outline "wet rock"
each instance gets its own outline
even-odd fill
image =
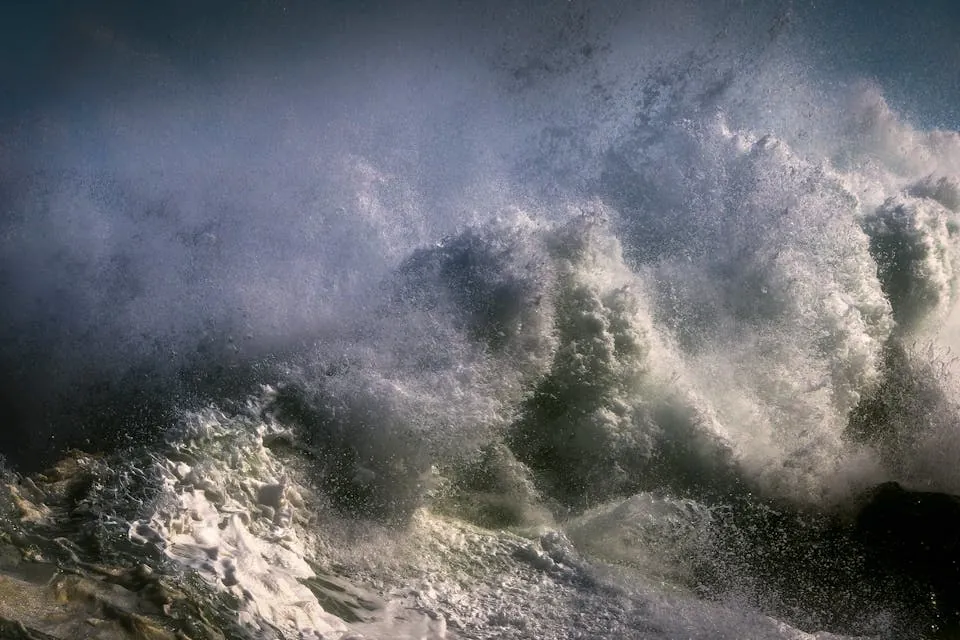
[[[908,491],[893,481],[878,486],[870,492],[856,519],[855,534],[864,546],[870,563],[876,571],[884,572],[901,578],[900,588],[908,600],[915,600],[918,608],[932,608],[933,625],[946,634],[960,632],[960,496],[930,492]]]
[[[7,575],[0,575],[0,630],[2,637],[63,640],[175,640],[175,634],[164,628],[162,622],[142,612],[136,594],[114,585],[76,575],[59,575],[48,584],[38,585]]]
[[[188,593],[156,577],[152,569],[143,565],[130,569],[90,566],[70,572],[57,572],[44,583],[36,582],[0,572],[0,637],[36,640],[182,640],[185,636],[196,640],[223,640],[225,636],[208,620],[201,604],[191,598]]]
[[[54,467],[28,477],[6,473],[0,482],[0,638],[20,640],[219,640],[249,637],[237,626],[236,614],[204,585],[165,566],[160,559],[151,554],[147,539],[139,543],[135,536],[116,535],[123,530],[104,529],[95,492],[98,481],[112,472],[97,457],[72,451]],[[139,562],[131,562],[131,552],[140,557]]]

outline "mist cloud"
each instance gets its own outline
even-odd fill
[[[11,90],[0,111],[0,389],[7,439],[0,447],[27,459],[51,445],[56,448],[105,432],[102,423],[114,421],[110,438],[163,419],[152,398],[187,398],[201,383],[268,357],[282,359],[317,337],[338,333],[377,304],[378,283],[408,256],[519,202],[546,217],[565,217],[582,202],[597,198],[653,224],[660,210],[701,212],[678,183],[704,199],[710,185],[682,174],[685,166],[707,167],[693,122],[755,122],[785,129],[800,143],[806,130],[797,125],[798,104],[818,107],[813,82],[806,101],[756,91],[755,86],[816,76],[794,58],[794,14],[780,5],[682,2],[603,3],[552,2],[467,5],[440,3],[174,2],[151,8],[104,0],[79,5],[51,2],[5,21],[15,43],[31,42],[0,69]]]

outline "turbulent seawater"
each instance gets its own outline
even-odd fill
[[[217,68],[193,75],[124,34],[84,24],[87,60],[52,105],[11,131],[0,151],[4,215],[0,229],[0,282],[7,307],[0,318],[5,456],[0,570],[34,590],[70,575],[111,585],[97,616],[123,620],[130,638],[179,631],[193,638],[454,639],[911,638],[957,630],[934,593],[876,567],[850,525],[872,487],[891,480],[911,490],[960,494],[955,310],[960,262],[960,133],[924,125],[887,101],[882,81],[837,77],[810,61],[793,10],[774,5],[547,4],[529,12],[416,12],[344,29],[293,56],[261,41],[241,64],[225,53]],[[79,609],[25,623],[39,637],[98,637]],[[0,618],[24,616],[3,594]]]

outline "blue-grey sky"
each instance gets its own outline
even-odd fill
[[[349,33],[353,37],[367,29],[372,33],[398,18],[408,19],[423,2],[268,0],[172,0],[154,3],[132,3],[115,0],[7,0],[0,9],[0,115],[28,111],[44,100],[57,100],[73,69],[114,41],[132,49],[134,55],[159,57],[182,73],[211,73],[214,77],[237,58],[260,56],[292,61],[318,41]],[[796,0],[790,4],[791,27],[805,44],[809,58],[825,76],[872,78],[883,86],[889,100],[925,124],[960,129],[960,4],[951,0],[921,0],[912,3],[895,0]],[[510,20],[510,7],[521,3],[503,2],[497,10]],[[456,13],[455,3],[445,3],[445,12]]]
[[[845,78],[861,76],[878,81],[889,101],[924,125],[960,130],[960,3],[952,0],[919,0],[915,3],[890,0],[826,1],[797,2],[798,29],[808,46],[808,54],[824,75]]]

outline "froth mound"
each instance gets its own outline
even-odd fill
[[[893,160],[861,172],[811,161],[782,140],[733,131],[720,117],[697,127],[670,131],[694,170],[654,172],[650,149],[621,150],[619,171],[596,184],[606,196],[548,210],[510,210],[408,254],[389,275],[351,306],[351,322],[330,329],[304,354],[277,373],[282,382],[267,403],[277,419],[296,427],[316,463],[321,486],[348,511],[403,521],[428,498],[455,487],[490,504],[470,512],[522,520],[543,511],[535,503],[566,509],[655,488],[715,496],[743,490],[805,506],[835,501],[912,464],[920,449],[889,455],[888,439],[901,437],[914,411],[888,399],[918,353],[894,357],[898,344],[944,317],[954,303],[957,181],[948,177],[907,177]],[[940,388],[942,380],[932,373],[929,388]],[[666,202],[663,193],[689,193]]]
[[[719,132],[716,144],[739,166],[741,191],[748,196],[723,226],[700,220],[701,254],[667,255],[637,264],[628,255],[644,238],[635,227],[620,240],[619,213],[595,201],[555,223],[517,210],[413,253],[382,285],[355,325],[318,343],[316,356],[289,370],[271,405],[278,419],[297,426],[316,460],[323,485],[346,510],[404,520],[426,497],[452,485],[478,496],[504,489],[521,507],[487,506],[522,518],[539,499],[557,507],[584,506],[639,490],[671,488],[700,495],[719,495],[742,486],[780,499],[810,503],[871,481],[870,453],[852,446],[843,435],[848,413],[883,377],[882,349],[895,324],[858,217],[858,203],[836,176],[805,163],[780,142]],[[776,186],[786,180],[818,186],[780,212]]]
[[[557,231],[550,246],[557,274],[553,331],[559,342],[549,366],[520,407],[520,418],[509,427],[509,442],[519,458],[538,471],[561,501],[588,502],[634,490],[647,483],[664,481],[667,470],[651,476],[656,458],[664,453],[664,440],[680,440],[691,450],[701,449],[702,460],[688,462],[705,470],[711,455],[720,455],[725,449],[719,433],[710,432],[711,424],[700,421],[691,401],[669,385],[670,364],[675,358],[653,324],[646,293],[647,285],[625,266],[619,244],[603,229],[589,223],[576,223]],[[665,466],[682,465],[685,460],[667,460]]]
[[[894,316],[903,331],[915,330],[924,321],[943,321],[955,302],[956,286],[957,253],[956,248],[958,227],[955,215],[955,185],[942,180],[935,183],[923,182],[910,189],[914,196],[903,194],[890,198],[864,219],[864,230],[870,237],[870,248],[878,266],[878,276],[893,309]],[[954,205],[953,211],[942,201]]]
[[[645,142],[629,126],[596,141],[603,149],[602,171],[583,188],[593,195],[507,210],[437,241],[397,255],[396,265],[375,286],[355,291],[345,317],[326,326],[311,348],[271,370],[278,392],[265,401],[274,418],[296,428],[325,491],[345,510],[404,522],[419,505],[453,487],[489,503],[471,512],[522,520],[542,511],[537,502],[564,510],[655,487],[707,496],[745,490],[798,505],[838,500],[913,463],[920,449],[889,455],[887,440],[900,437],[915,410],[883,400],[920,355],[910,350],[899,365],[893,348],[946,317],[955,297],[958,188],[947,161],[937,165],[936,152],[953,158],[949,139],[914,131],[867,91],[858,107],[861,144],[825,162],[779,138],[733,130],[723,114],[675,125],[663,122],[663,136]],[[884,425],[849,425],[850,416]],[[930,389],[943,383],[933,373]]]

